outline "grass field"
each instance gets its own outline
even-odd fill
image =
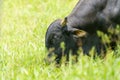
[[[58,18],[63,18],[70,13],[73,8],[78,0],[3,0],[0,10],[0,15],[1,13],[0,20],[0,71],[0,80],[120,80],[120,58],[118,57],[114,57],[111,55],[115,53],[113,51],[109,51],[107,56],[104,60],[98,58],[95,60],[86,56],[83,56],[79,57],[79,62],[75,64],[72,64],[70,60],[69,65],[65,66],[64,64],[59,68],[55,68],[54,64],[48,65],[47,66],[43,60],[47,54],[46,53],[44,42],[45,42],[45,33],[48,26],[52,21]],[[115,51],[119,54],[120,54],[120,46],[117,47],[119,48]]]

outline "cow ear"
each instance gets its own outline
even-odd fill
[[[64,20],[61,21],[61,25],[62,27],[66,26],[67,22],[67,17],[65,17]]]
[[[87,32],[83,30],[76,30],[74,31],[74,35],[76,35],[78,37],[83,37],[87,35]]]

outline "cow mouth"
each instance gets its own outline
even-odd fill
[[[53,62],[54,60],[53,56],[54,58],[54,52],[55,48],[49,48],[47,57],[44,59],[45,63],[49,64]]]

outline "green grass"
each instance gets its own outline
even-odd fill
[[[109,51],[108,54],[105,60],[97,58],[98,59],[94,60],[86,56],[83,56],[79,57],[79,62],[75,64],[72,64],[70,60],[68,67],[63,64],[60,68],[56,68],[54,64],[48,65],[45,64],[43,60],[47,54],[46,53],[44,42],[45,40],[45,33],[48,26],[52,21],[58,18],[63,18],[70,13],[73,8],[78,0],[3,0],[2,5],[0,9],[1,13],[0,20],[1,18],[0,31],[0,80],[120,80],[120,58],[118,57],[116,58],[111,55],[115,52]],[[117,52],[120,53],[120,46],[118,46]]]

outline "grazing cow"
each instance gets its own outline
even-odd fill
[[[49,52],[48,57],[47,59],[51,59],[49,58],[54,54],[52,53],[56,54],[56,59],[55,59],[58,64],[59,64],[62,57],[62,55],[66,55],[66,59],[68,62],[69,58],[69,51],[71,50],[73,54],[78,55],[77,53],[78,49],[81,44],[82,39],[85,37],[86,34],[87,33],[81,30],[81,36],[80,34],[78,38],[74,35],[71,33],[67,32],[65,27],[61,27],[61,21],[63,20],[57,19],[59,20],[54,20],[56,21],[52,23],[49,27],[46,34],[45,43],[46,47]],[[64,42],[65,50],[63,51],[61,47],[61,42]]]
[[[113,28],[113,30],[118,23],[119,25],[120,19],[120,0],[79,0],[72,12],[66,17],[62,20],[60,19],[56,20],[50,24],[46,33],[45,42],[46,47],[49,53],[47,57],[48,57],[48,59],[54,54],[52,53],[56,54],[56,56],[55,61],[59,64],[62,57],[62,55],[64,55],[66,56],[66,60],[69,61],[69,51],[71,50],[73,55],[79,56],[78,55],[77,50],[78,52],[79,47],[81,47],[83,51],[83,53],[89,55],[89,53],[93,46],[94,48],[95,46],[95,51],[100,55],[102,50],[103,53],[106,53],[106,47],[105,43],[102,42],[101,37],[98,36],[97,32],[98,30],[106,34],[110,34],[108,30],[109,28]],[[62,49],[60,45],[61,45],[61,41],[65,43],[65,49]],[[116,46],[114,42],[112,46]],[[77,61],[77,58],[76,59]]]

